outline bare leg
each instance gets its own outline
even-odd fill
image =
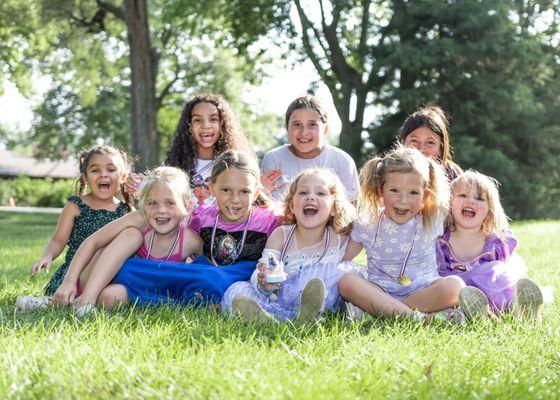
[[[129,303],[129,297],[126,290],[124,286],[119,284],[111,284],[104,289],[103,289],[101,293],[98,298],[98,304],[106,308],[111,308]]]
[[[137,228],[127,228],[120,233],[104,250],[97,258],[96,262],[87,269],[83,275],[80,275],[80,284],[83,289],[83,293],[79,296],[76,307],[78,308],[86,304],[96,304],[99,296],[103,289],[108,286],[120,269],[126,260],[136,252],[143,242],[143,234]]]
[[[379,315],[391,316],[396,315],[411,315],[414,311],[406,305],[391,296],[377,286],[362,278],[354,275],[348,274],[341,278],[338,285],[340,295],[346,300],[352,303],[370,314],[374,316]]]
[[[461,290],[465,285],[461,279],[455,276],[449,276],[433,282],[429,287],[417,290],[403,300],[404,304],[412,309],[417,309],[423,312],[428,313],[434,312],[451,307],[455,307],[459,305],[458,297]]]

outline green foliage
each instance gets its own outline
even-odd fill
[[[17,206],[47,207],[63,207],[66,202],[66,198],[73,192],[75,182],[67,179],[55,180],[51,178],[39,179],[34,179],[27,177],[18,177],[14,179],[4,180],[0,180],[0,205],[9,206],[9,199],[13,198]]]
[[[558,34],[558,1],[542,1],[523,3],[510,1],[490,2],[396,2],[391,22],[384,31],[387,36],[393,38],[391,46],[394,51],[385,61],[394,72],[394,90],[388,90],[376,102],[387,110],[369,127],[370,139],[380,152],[389,147],[406,116],[423,104],[438,103],[451,117],[452,144],[455,150],[455,161],[464,168],[473,168],[498,179],[502,184],[503,202],[508,213],[513,217],[560,217],[560,203],[551,200],[557,197],[560,180],[555,164],[560,147],[560,124],[558,118],[554,118],[560,105],[559,59],[553,36]],[[548,32],[534,22],[545,14],[556,15],[557,20],[549,25]]]
[[[501,322],[457,327],[433,326],[416,326],[404,320],[381,319],[345,325],[342,316],[330,314],[322,324],[304,326],[287,323],[266,325],[245,324],[234,318],[227,318],[208,310],[185,308],[126,308],[83,320],[76,319],[70,310],[45,310],[21,314],[13,312],[13,304],[19,295],[39,295],[49,276],[42,274],[30,280],[26,272],[40,256],[56,225],[57,217],[53,215],[0,213],[0,272],[5,279],[0,291],[0,344],[3,350],[0,359],[0,397],[55,399],[88,398],[136,398],[253,399],[318,398],[354,399],[514,398],[525,399],[558,398],[560,385],[558,346],[560,342],[560,310],[557,302],[544,308],[543,326],[518,322],[507,315]],[[530,276],[560,291],[560,281],[555,266],[560,255],[555,240],[560,234],[560,221],[516,223],[513,228],[521,242],[520,253],[531,264]]]

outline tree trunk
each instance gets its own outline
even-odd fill
[[[339,147],[348,153],[355,161],[358,166],[360,166],[363,160],[361,135],[363,128],[361,123],[356,123],[356,121],[350,121],[348,117],[340,115],[342,124],[339,142]]]
[[[364,155],[362,149],[363,145],[362,132],[364,129],[363,124],[367,92],[365,89],[357,90],[353,87],[351,82],[342,82],[342,99],[337,104],[335,103],[338,114],[341,121],[341,131],[339,139],[339,147],[348,153],[354,160],[358,167],[362,164]],[[350,115],[352,110],[350,106],[352,97],[356,98],[355,106],[356,108],[354,118]],[[336,102],[335,93],[331,93],[334,102]]]
[[[151,50],[148,25],[148,20],[146,0],[125,0],[125,18],[130,48],[131,86],[131,134],[132,156],[139,156],[136,166],[136,170],[141,171],[159,164],[159,143],[156,130],[156,116],[154,108],[155,100],[155,86],[151,56]]]

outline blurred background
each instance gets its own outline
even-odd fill
[[[286,140],[282,117],[291,100],[306,93],[317,95],[329,113],[330,141],[351,154],[358,164],[390,147],[404,118],[424,104],[438,104],[449,114],[454,159],[463,169],[474,168],[499,180],[505,209],[512,218],[560,218],[560,1],[509,0],[484,1],[268,0],[1,0],[0,5],[0,191],[0,205],[61,206],[72,188],[69,178],[76,175],[75,155],[84,147],[108,141],[140,156],[135,169],[140,172],[163,161],[185,100],[200,90],[221,93],[231,104],[257,153],[262,154]]]

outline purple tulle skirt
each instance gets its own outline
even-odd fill
[[[514,253],[507,262],[495,261],[491,261],[478,265],[469,271],[447,270],[440,269],[440,276],[457,275],[464,281],[466,285],[476,287],[482,291],[487,297],[493,312],[498,313],[506,311],[511,307],[517,282],[522,277],[527,276],[527,268],[522,258]]]

